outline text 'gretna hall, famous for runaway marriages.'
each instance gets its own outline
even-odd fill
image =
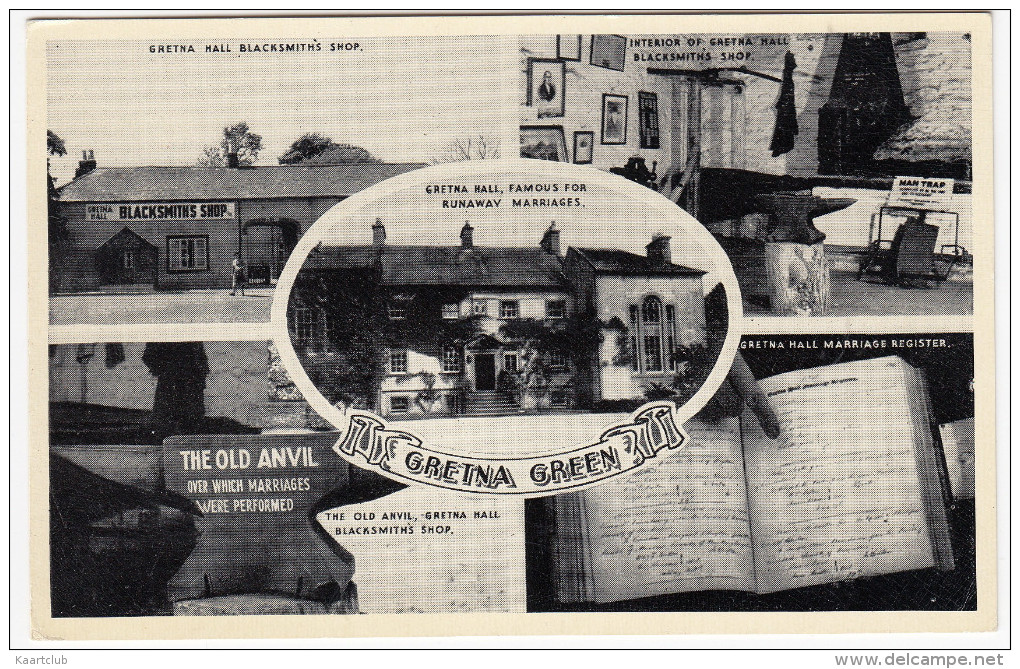
[[[553,223],[534,247],[475,247],[471,223],[463,225],[458,246],[411,246],[387,244],[384,223],[375,221],[372,246],[333,246],[322,243],[310,253],[295,283],[287,316],[293,342],[312,380],[330,401],[370,409],[390,418],[462,415],[497,415],[528,411],[589,409],[618,400],[647,400],[650,385],[668,386],[687,369],[691,352],[706,348],[704,271],[672,263],[669,236],[654,236],[643,255],[616,249],[570,248],[561,256],[559,231]]]
[[[51,240],[52,290],[63,292],[87,291],[149,286],[159,289],[230,288],[233,256],[239,252],[250,284],[269,285],[275,282],[299,238],[318,219],[341,200],[389,178],[421,167],[425,164],[355,163],[351,164],[218,167],[99,167],[89,154],[79,164],[75,179],[56,191],[55,211],[61,233]]]

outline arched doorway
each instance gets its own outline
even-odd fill
[[[300,234],[300,225],[296,220],[285,218],[259,218],[248,222],[242,227],[241,240],[242,259],[245,265],[249,284],[264,285],[275,283],[295,246]]]

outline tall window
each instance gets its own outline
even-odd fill
[[[488,310],[487,307],[487,300],[481,299],[476,299],[472,301],[472,313],[476,315],[486,315]]]
[[[407,373],[408,369],[408,359],[406,349],[394,349],[390,351],[389,362],[389,372],[395,374],[400,374]]]
[[[173,272],[201,271],[209,269],[208,237],[204,235],[194,236],[167,236],[167,270]]]
[[[443,373],[457,373],[461,371],[461,357],[460,350],[455,346],[445,346],[443,349],[442,368]]]
[[[519,368],[518,356],[517,352],[506,352],[504,355],[504,362],[503,369],[512,373],[518,372]]]
[[[639,325],[639,308],[635,305],[631,305],[629,309],[630,335],[629,339],[630,349],[631,366],[633,371],[640,371],[640,365],[638,341]]]
[[[304,346],[319,347],[323,344],[324,339],[322,314],[317,310],[307,307],[294,307],[290,313],[290,327],[296,342]]]
[[[655,374],[675,370],[673,359],[676,346],[676,314],[674,305],[663,305],[661,300],[655,296],[647,296],[639,307],[635,305],[630,305],[630,338],[632,369],[641,373]]]
[[[500,319],[514,319],[519,318],[520,309],[519,308],[519,302],[515,300],[505,300],[500,302]]]
[[[665,305],[665,312],[666,320],[665,325],[666,349],[668,356],[667,360],[670,371],[676,371],[676,362],[674,353],[676,350],[676,318],[675,307],[672,305]]]

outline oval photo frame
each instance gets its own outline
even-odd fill
[[[705,227],[669,199],[645,187],[594,168],[549,161],[514,159],[470,161],[424,168],[397,176],[345,199],[323,215],[300,240],[281,274],[272,306],[271,327],[276,347],[290,376],[311,407],[343,433],[333,450],[347,461],[407,484],[421,483],[464,492],[534,497],[588,487],[628,471],[685,444],[683,425],[711,399],[727,375],[739,344],[743,309],[738,284],[728,257]],[[373,268],[381,286],[428,286],[434,290],[459,287],[458,318],[488,323],[488,331],[462,347],[458,373],[464,378],[471,365],[475,376],[456,391],[489,402],[500,395],[490,381],[490,363],[507,372],[510,360],[489,363],[490,350],[497,351],[507,322],[541,321],[527,316],[543,300],[547,316],[561,317],[559,299],[565,290],[567,310],[605,315],[614,310],[615,318],[598,318],[602,328],[586,378],[597,378],[604,406],[629,387],[668,389],[664,384],[681,364],[672,351],[699,352],[698,327],[712,343],[712,369],[685,402],[641,399],[635,409],[602,412],[554,411],[542,406],[499,417],[462,415],[393,418],[382,410],[345,409],[332,404],[310,377],[293,343],[287,315],[297,281],[314,251],[313,267],[341,271]],[[708,328],[702,303],[682,296],[698,294],[725,306],[725,336]],[[479,276],[500,277],[502,294],[468,285]],[[537,272],[553,263],[572,277],[558,286],[552,272]],[[658,327],[655,336],[626,335],[629,320],[632,329]],[[478,301],[500,310],[498,317],[478,314]],[[406,359],[394,382],[414,376]],[[400,320],[400,307],[387,306],[389,318]],[[414,300],[391,292],[389,298]],[[580,374],[572,357],[568,366]],[[524,301],[498,298],[524,296]],[[614,345],[615,357],[604,355]]]

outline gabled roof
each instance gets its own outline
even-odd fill
[[[302,269],[335,269],[374,268],[379,270],[381,284],[390,286],[417,285],[565,288],[567,283],[562,271],[562,259],[537,248],[497,247],[396,246],[388,245],[377,248],[369,246],[340,247],[321,245],[310,255]]]
[[[67,184],[59,190],[59,200],[67,202],[270,199],[296,197],[347,197],[391,177],[425,166],[421,163],[355,163],[340,165],[286,165],[237,168],[215,167],[154,167],[98,168]]]
[[[705,275],[705,271],[690,268],[682,265],[657,263],[644,256],[621,250],[611,249],[587,249],[570,247],[570,251],[574,251],[581,258],[597,273],[617,275],[636,275],[673,276],[677,275],[698,276]]]

